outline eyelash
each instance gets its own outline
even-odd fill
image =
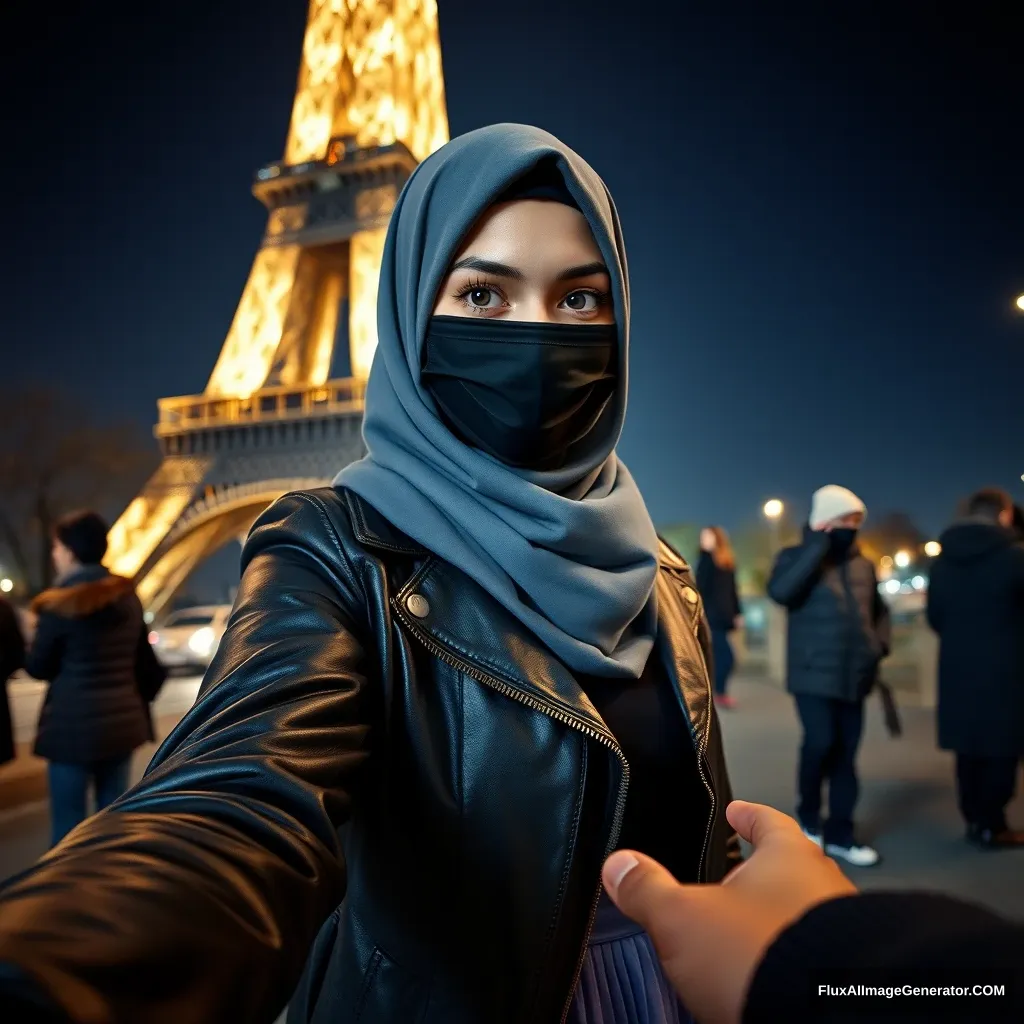
[[[495,293],[507,304],[508,300],[499,286],[494,283],[480,278],[468,282],[451,296],[461,302],[476,316],[488,316],[488,309],[496,309],[502,307],[490,307],[486,310],[474,306],[466,301],[468,295],[477,290],[487,290]],[[575,288],[564,296],[582,293],[594,296],[598,310],[604,307],[610,302],[610,293],[596,288],[589,287]],[[580,311],[568,309],[568,312],[578,315]],[[594,311],[587,311],[592,315]]]

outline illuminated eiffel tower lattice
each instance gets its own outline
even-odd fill
[[[375,349],[377,283],[385,232],[397,195],[417,163],[447,141],[448,130],[435,0],[311,0],[284,159],[258,171],[252,192],[270,211],[266,231],[212,374],[202,395],[160,399],[156,432],[163,458],[158,470],[112,528],[107,564],[112,571],[135,578],[144,606],[156,615],[166,606],[197,564],[230,540],[243,536],[264,507],[287,490],[324,484],[346,463],[360,457],[363,387]],[[347,327],[350,377],[329,380],[336,343]]]

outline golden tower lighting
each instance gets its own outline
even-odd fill
[[[165,458],[155,475],[112,527],[106,563],[112,571],[135,578],[144,604],[159,612],[199,561],[228,541],[243,535],[259,510],[285,490],[326,483],[344,461],[327,468],[326,459],[357,459],[363,388],[375,352],[377,286],[386,227],[399,190],[414,166],[449,139],[435,0],[310,0],[283,161],[261,169],[252,190],[269,209],[267,228],[204,393],[161,400],[157,436]],[[350,379],[329,381],[341,311],[347,299]],[[304,449],[290,460],[287,444],[305,445],[312,436],[326,438],[330,429],[340,438],[317,459]]]

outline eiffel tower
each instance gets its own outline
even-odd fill
[[[202,395],[160,399],[156,434],[163,458],[157,471],[112,527],[107,563],[111,571],[133,578],[146,610],[159,615],[200,562],[231,540],[244,536],[262,510],[285,491],[326,484],[343,465],[360,457],[364,384],[376,344],[377,283],[387,225],[399,192],[418,162],[447,141],[448,131],[435,0],[310,0],[298,81],[283,161],[258,170],[252,192],[269,209],[267,228],[213,372]],[[351,376],[328,380],[346,306]]]

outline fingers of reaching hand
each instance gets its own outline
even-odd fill
[[[624,913],[646,927],[660,914],[664,913],[667,901],[679,900],[680,885],[666,868],[645,855],[631,851],[618,851],[609,857],[605,863],[602,875],[605,887],[613,900]]]
[[[789,816],[773,808],[763,805],[738,800],[730,803],[726,810],[727,819],[741,837],[752,844],[757,849],[767,842],[792,840],[797,838],[806,841],[798,824]]]

